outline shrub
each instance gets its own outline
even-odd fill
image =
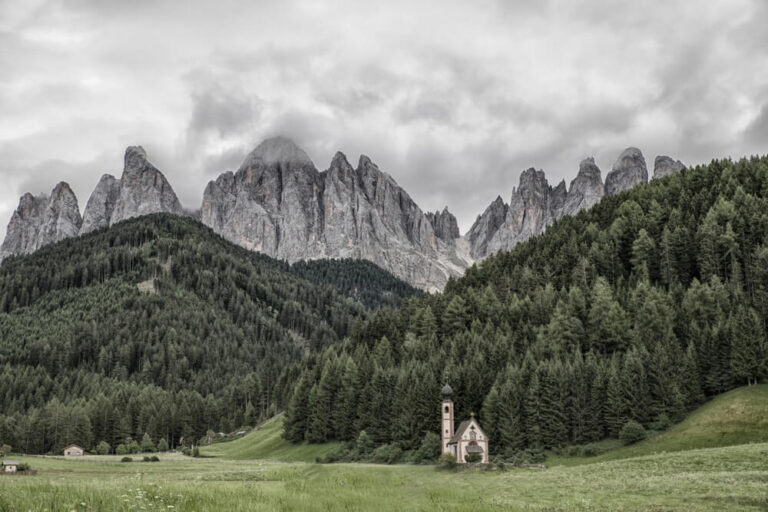
[[[377,463],[387,463],[389,459],[392,446],[388,444],[380,446],[374,450],[372,460]]]
[[[192,450],[192,457],[199,457],[200,455],[199,449],[196,445]]]
[[[138,443],[134,440],[132,440],[127,444],[126,448],[129,454],[130,453],[137,453],[140,451],[140,447]]]
[[[191,455],[191,451],[189,447],[183,447],[182,450],[182,454],[185,456],[189,456]]]
[[[651,429],[657,431],[664,431],[668,429],[672,424],[672,422],[667,414],[663,413],[658,415],[656,419],[650,426]]]
[[[572,445],[564,449],[564,454],[569,457],[575,457],[580,455],[583,453],[583,449],[578,446]]]
[[[144,462],[151,462],[151,460],[150,456],[144,456],[143,459]]]
[[[452,470],[456,469],[457,465],[457,461],[455,456],[449,453],[443,453],[439,458],[437,468],[447,470]]]
[[[360,454],[361,458],[363,458],[373,453],[375,444],[373,439],[369,436],[367,434],[365,430],[362,430],[359,434],[356,443],[357,452]]]
[[[630,420],[624,424],[619,433],[619,439],[626,445],[633,444],[646,438],[646,432],[643,426],[634,420]]]
[[[125,445],[121,443],[121,444],[118,445],[116,449],[116,454],[119,455],[124,455],[127,453],[127,449]]]
[[[542,448],[532,448],[531,449],[515,451],[509,450],[505,452],[504,459],[509,463],[513,465],[518,466],[525,464],[538,464],[543,463],[546,459],[546,454]]]
[[[144,452],[155,452],[155,447],[154,443],[148,433],[144,433],[141,444],[141,450]]]
[[[470,453],[465,455],[464,459],[466,463],[478,463],[482,461],[482,454],[476,453]]]
[[[401,447],[397,444],[393,443],[389,452],[389,457],[387,461],[388,464],[394,464],[398,462],[402,459],[403,455],[403,451]]]
[[[162,439],[160,439],[157,445],[157,451],[162,452],[168,451],[169,450],[169,446],[167,442],[163,437]]]
[[[153,462],[159,462],[160,460],[158,456],[154,455],[150,457],[150,461]]]
[[[7,444],[3,444],[0,448],[0,457],[4,457],[10,453],[12,448],[11,447],[11,446]]]
[[[125,456],[121,458],[121,462],[126,462],[126,463],[134,461],[133,460],[132,458],[128,456]]]
[[[21,471],[20,472],[24,471],[28,471],[32,468],[31,467],[28,463],[19,463],[19,465],[17,467],[17,471]]]
[[[110,447],[108,443],[104,441],[100,441],[102,442],[99,442],[96,448],[96,453],[100,455],[105,455],[109,454],[110,450]]]
[[[437,460],[440,456],[442,444],[440,436],[439,436],[433,432],[427,432],[423,439],[420,447],[414,452],[414,462],[423,464],[429,462]]]
[[[600,452],[600,451],[596,445],[592,444],[587,444],[589,445],[585,445],[582,449],[581,455],[585,457],[592,457],[597,456]]]

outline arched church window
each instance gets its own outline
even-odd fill
[[[445,412],[448,413],[449,411],[449,406],[445,406]]]

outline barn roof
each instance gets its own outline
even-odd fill
[[[2,463],[3,466],[11,466],[13,465],[18,466],[20,463],[17,461],[7,460],[2,461]]]
[[[78,448],[82,450],[84,450],[81,446],[74,444],[72,444],[65,447],[64,450],[71,448]]]

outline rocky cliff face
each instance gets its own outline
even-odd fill
[[[292,262],[300,260],[328,257],[368,259],[417,286],[427,289],[442,289],[449,276],[460,275],[467,264],[456,255],[451,236],[459,233],[455,219],[447,210],[433,220],[423,213],[403,189],[367,157],[362,155],[355,169],[342,153],[336,153],[327,171],[319,172],[306,154],[288,139],[276,138],[262,142],[245,160],[237,172],[223,174],[207,185],[203,199],[202,222],[235,243]],[[435,224],[443,231],[436,235]]]
[[[614,195],[631,188],[638,184],[648,182],[648,174],[645,160],[640,150],[633,147],[624,150],[614,164],[612,169],[606,177],[605,186],[605,195],[609,196]]]
[[[509,204],[505,204],[499,196],[473,224],[466,236],[469,242],[472,259],[480,260],[496,252],[510,248],[520,242],[543,232],[545,228],[560,216],[567,197],[564,181],[554,189],[549,185],[543,171],[530,168],[521,174],[518,189],[513,189]]]
[[[670,174],[680,172],[687,168],[684,164],[678,160],[677,161],[668,156],[660,155],[655,158],[653,178],[656,179],[662,178]]]
[[[435,236],[445,241],[450,242],[460,237],[460,234],[457,221],[454,215],[449,212],[446,206],[442,211],[430,212],[426,214],[432,226]]]
[[[8,226],[5,240],[0,248],[0,261],[9,255],[30,253],[45,245],[78,235],[82,222],[76,196],[66,182],[59,182],[49,196],[44,195],[36,196],[26,193],[20,200],[19,205],[13,215]]]

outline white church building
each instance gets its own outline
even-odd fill
[[[480,462],[485,464],[489,463],[488,437],[481,428],[477,420],[472,412],[470,419],[463,421],[454,432],[454,407],[452,396],[454,390],[446,383],[442,390],[442,403],[441,407],[442,421],[441,428],[442,452],[454,455],[458,463],[465,463],[466,455],[477,454],[481,456]]]

